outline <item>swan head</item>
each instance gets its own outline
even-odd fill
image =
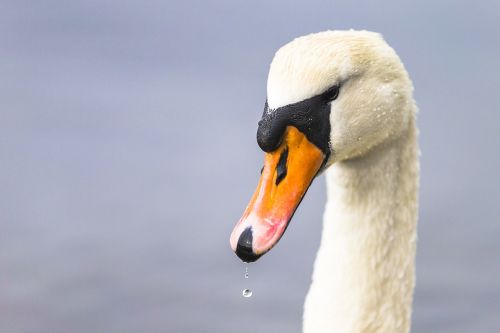
[[[380,144],[398,137],[406,128],[413,114],[412,84],[404,67],[396,53],[379,34],[365,31],[327,31],[297,38],[279,49],[276,53],[270,67],[267,85],[267,99],[257,133],[258,144],[265,153],[265,163],[258,186],[242,217],[232,232],[230,239],[231,247],[243,261],[252,262],[268,251],[279,241],[312,181],[320,173],[334,163],[362,156]]]

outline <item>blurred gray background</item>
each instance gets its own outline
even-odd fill
[[[500,332],[500,210],[499,171],[500,5],[498,1],[291,1],[15,1],[0,1],[0,333],[219,332],[300,332],[303,300],[309,284],[314,256],[318,247],[325,194],[324,176],[317,179],[300,207],[285,237],[272,252],[250,267],[250,280],[244,281],[244,266],[231,252],[227,241],[256,185],[263,157],[255,141],[257,122],[264,106],[267,69],[276,49],[296,36],[329,29],[365,29],[381,32],[401,56],[414,82],[419,111],[422,175],[418,254],[418,277],[414,308],[413,332]],[[243,287],[252,287],[254,295],[250,300],[240,297]]]

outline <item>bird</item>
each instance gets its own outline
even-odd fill
[[[242,261],[255,262],[279,242],[312,181],[322,173],[326,177],[327,193],[320,244],[314,263],[312,280],[304,305],[302,329],[304,333],[405,333],[410,331],[413,296],[415,284],[415,261],[417,234],[419,179],[419,155],[417,116],[418,110],[413,94],[413,84],[400,58],[379,33],[361,30],[330,30],[298,37],[278,49],[271,63],[267,81],[267,98],[257,132],[257,143],[264,152],[264,166],[255,192],[230,237],[231,248]]]

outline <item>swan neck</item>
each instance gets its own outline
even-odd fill
[[[334,164],[326,172],[328,198],[324,215],[322,239],[315,263],[312,284],[306,299],[304,315],[304,333],[372,333],[376,332],[393,333],[409,333],[414,283],[417,209],[418,203],[418,149],[416,129],[412,121],[409,127],[400,137],[376,147],[362,157]]]

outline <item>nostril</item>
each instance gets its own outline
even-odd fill
[[[285,148],[282,152],[276,168],[277,175],[275,183],[277,185],[286,177],[287,171],[287,163],[288,151],[288,147],[285,147]]]
[[[240,236],[238,240],[236,251],[237,256],[244,262],[254,262],[261,256],[254,253],[252,246],[253,238],[252,231],[251,227],[247,227]]]

